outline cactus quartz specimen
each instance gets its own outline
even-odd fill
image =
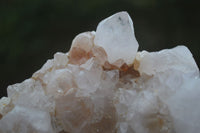
[[[138,43],[135,37],[132,21],[127,12],[119,12],[99,23],[96,32],[88,32],[82,33],[76,36],[68,53],[56,53],[53,59],[47,61],[41,69],[34,73],[32,77],[18,84],[12,85],[7,87],[8,97],[3,97],[0,101],[0,133],[199,133],[200,129],[200,85],[199,70],[190,52],[187,47],[181,46],[156,52],[138,51]]]

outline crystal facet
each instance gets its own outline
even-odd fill
[[[126,12],[121,12],[115,14],[100,22],[97,28],[96,35],[94,41],[95,45],[101,46],[105,50],[108,55],[108,60],[110,63],[114,63],[116,61],[120,59],[122,59],[128,64],[132,64],[135,58],[138,48],[138,43],[135,37],[133,25],[133,23],[128,13]]]

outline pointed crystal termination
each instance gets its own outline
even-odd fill
[[[98,45],[104,48],[104,49],[108,55],[108,61],[111,63],[113,63],[120,59],[122,59],[128,64],[132,64],[134,60],[139,46],[134,33],[133,23],[128,13],[126,12],[119,12],[107,18],[99,23],[96,31],[96,35],[94,41],[95,45]]]

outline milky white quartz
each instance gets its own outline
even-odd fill
[[[137,69],[141,72],[139,73],[145,73],[150,75],[153,74],[166,71],[170,69],[175,69],[180,71],[184,73],[188,73],[194,76],[199,76],[199,70],[195,62],[191,53],[187,47],[183,46],[178,46],[174,48],[162,50],[158,52],[150,52],[150,53],[146,51],[138,52],[137,55],[136,59],[139,60],[140,60],[140,67]],[[149,65],[146,65],[147,64]]]
[[[0,131],[4,133],[16,133],[14,132],[21,133],[53,133],[53,131],[50,120],[51,119],[49,113],[34,109],[34,108],[21,107],[17,105],[16,104],[15,108],[2,118],[1,122],[0,123]]]
[[[198,133],[200,129],[200,83],[199,70],[191,53],[187,47],[183,46],[178,46],[171,49],[167,49],[156,52],[138,51],[138,44],[135,38],[132,21],[127,12],[120,12],[100,22],[96,31],[82,33],[76,36],[68,53],[63,53],[59,52],[55,54],[53,59],[48,60],[41,69],[34,73],[31,78],[27,79],[21,83],[8,86],[7,90],[8,96],[0,99],[0,133]]]
[[[121,13],[117,13],[100,22],[97,27],[96,34],[94,41],[95,45],[101,46],[105,50],[108,55],[108,60],[110,63],[114,63],[116,61],[120,59],[122,59],[128,64],[132,64],[135,58],[138,48],[138,43],[135,37],[133,25],[133,23],[128,13],[126,12],[119,12]]]

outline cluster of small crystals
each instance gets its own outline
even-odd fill
[[[138,44],[135,38],[132,21],[127,12],[120,12],[102,21],[97,27],[97,31],[81,33],[73,40],[71,48],[68,53],[56,53],[53,59],[47,61],[41,69],[34,73],[32,77],[22,82],[8,87],[8,97],[3,97],[0,101],[0,133],[196,133],[200,131],[200,96],[200,85],[199,70],[189,50],[184,46],[179,46],[172,49],[168,49],[157,52],[146,52],[148,51],[137,52],[138,48]]]

